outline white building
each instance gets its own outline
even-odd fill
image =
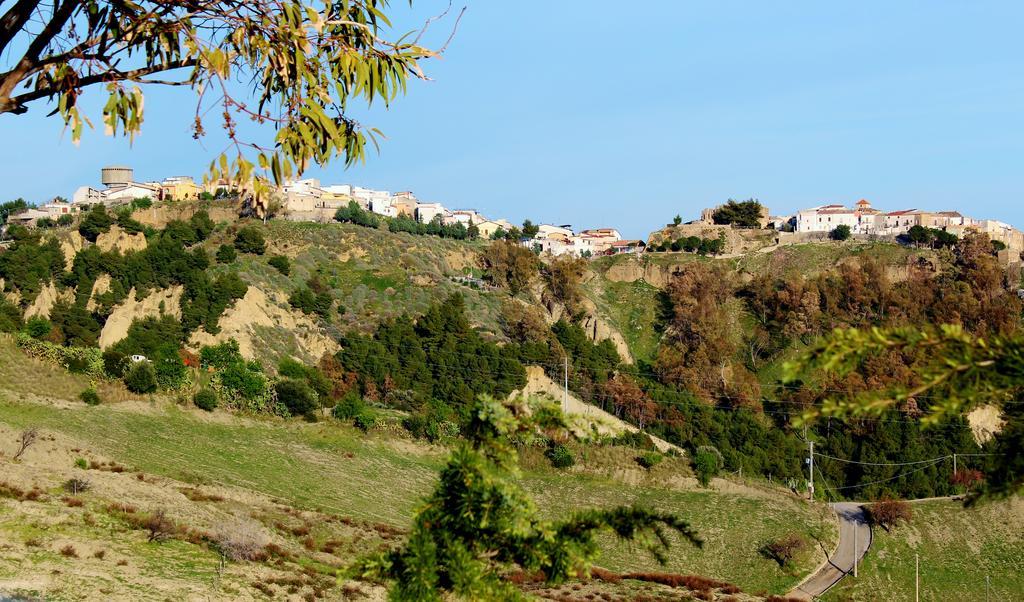
[[[435,219],[435,217],[440,217],[443,221],[446,209],[439,203],[417,203],[415,210],[415,219],[423,223],[429,223]]]
[[[155,200],[159,199],[160,195],[160,189],[159,185],[142,184],[133,182],[125,185],[113,186],[102,193],[104,202],[129,202],[137,198],[147,198]]]

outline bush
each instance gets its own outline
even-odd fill
[[[268,264],[278,270],[281,274],[286,276],[290,274],[290,260],[286,257],[281,255],[277,255],[270,258]]]
[[[82,458],[77,458],[74,463],[74,465],[78,468],[83,469],[83,470],[88,468],[88,462],[86,459]]]
[[[348,420],[353,419],[366,411],[366,404],[355,388],[351,388],[332,409],[332,416],[340,420]]]
[[[870,519],[874,524],[882,527],[887,531],[897,526],[900,522],[909,523],[912,518],[912,510],[910,504],[902,500],[886,499],[882,499],[868,506],[868,514]]]
[[[104,372],[109,376],[113,378],[122,378],[127,370],[129,359],[127,355],[119,350],[115,347],[111,347],[102,353]]]
[[[33,338],[38,339],[42,339],[49,335],[52,329],[52,324],[47,318],[40,316],[35,316],[26,320],[25,329],[26,333]]]
[[[659,452],[646,452],[636,458],[637,463],[644,468],[649,470],[661,462],[664,458]]]
[[[620,446],[631,447],[642,450],[647,450],[652,451],[656,450],[653,440],[645,433],[638,431],[632,432],[624,432],[611,439],[610,443],[614,446]]]
[[[233,246],[226,244],[221,244],[215,256],[218,263],[227,264],[234,262],[237,257],[237,252]]]
[[[703,446],[698,448],[694,456],[693,467],[701,486],[706,487],[710,484],[711,479],[717,475],[722,467],[722,458],[718,450],[710,446]]]
[[[217,530],[212,538],[217,549],[226,559],[234,561],[250,561],[258,559],[262,554],[268,542],[267,537],[258,523],[252,520],[236,519],[230,522],[222,524]]]
[[[197,392],[196,392],[193,398],[193,403],[199,408],[206,411],[212,411],[218,406],[218,400],[215,392],[209,389],[203,389]]]
[[[375,414],[369,411],[364,410],[364,411],[354,417],[353,424],[359,429],[364,432],[367,432],[375,426],[377,421]]]
[[[239,230],[234,240],[234,246],[239,252],[260,255],[264,254],[266,249],[266,243],[262,232],[254,226],[246,226]]]
[[[561,469],[572,467],[575,463],[575,458],[569,447],[563,444],[556,444],[549,447],[545,454],[551,463],[553,467]]]
[[[292,415],[312,417],[317,407],[317,400],[316,393],[304,382],[298,380],[285,378],[279,381],[274,385],[278,401],[283,404]]]
[[[157,386],[156,372],[152,364],[147,361],[141,361],[134,364],[128,371],[124,379],[125,384],[129,391],[139,394],[156,392]]]
[[[74,217],[70,214],[62,214],[56,219],[56,224],[63,227],[70,226],[74,221]]]
[[[99,405],[101,401],[96,390],[90,387],[82,391],[79,396],[81,400],[88,405],[92,406]]]
[[[789,565],[807,546],[807,541],[800,534],[790,533],[778,539],[769,542],[763,545],[760,550],[761,554],[768,558],[777,562],[783,568]]]

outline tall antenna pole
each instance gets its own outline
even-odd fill
[[[853,574],[856,579],[858,572],[858,567],[859,545],[858,539],[859,525],[859,521],[854,522],[854,551],[853,570]]]

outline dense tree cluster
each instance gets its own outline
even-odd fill
[[[468,230],[463,223],[445,224],[441,216],[437,215],[429,222],[425,223],[406,216],[402,215],[388,220],[388,228],[390,232],[402,232],[419,235],[427,235],[458,240],[465,240],[469,238]]]
[[[65,265],[65,258],[58,241],[51,239],[43,243],[38,234],[26,232],[22,227],[11,227],[17,239],[4,252],[0,253],[0,276],[4,281],[5,292],[19,291],[24,304],[28,304],[33,300],[47,283],[56,278],[63,272]]]
[[[337,357],[344,369],[357,375],[361,394],[369,399],[377,398],[385,404],[414,412],[409,427],[415,434],[436,438],[446,422],[462,427],[468,424],[474,399],[483,393],[504,397],[525,384],[525,371],[514,346],[502,347],[484,340],[470,325],[465,310],[465,302],[461,295],[453,295],[443,302],[432,306],[420,318],[401,317],[382,324],[373,336],[350,334],[340,340],[342,348]]]
[[[364,209],[355,201],[350,201],[346,207],[339,208],[336,212],[334,218],[337,221],[343,223],[351,223],[365,227],[376,228],[380,226],[380,217],[373,213]]]
[[[529,288],[538,275],[540,262],[534,253],[518,244],[506,241],[497,241],[489,246],[482,254],[480,258],[481,267],[485,270],[485,278],[495,285],[505,289],[514,297]]]
[[[683,251],[691,253],[695,253],[702,256],[713,255],[711,256],[720,255],[725,252],[726,242],[725,235],[723,232],[718,238],[705,238],[694,236],[682,237],[674,241],[664,241],[657,245],[652,245],[649,251],[660,252],[678,252]]]

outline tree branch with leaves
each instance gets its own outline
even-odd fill
[[[390,28],[388,0],[329,0],[320,4],[307,0],[16,0],[0,16],[0,56],[9,57],[0,74],[0,114],[25,114],[36,101],[49,100],[77,143],[88,119],[80,110],[78,100],[87,88],[103,86],[108,98],[101,115],[107,134],[134,137],[141,129],[144,111],[142,84],[190,86],[197,96],[192,128],[195,138],[206,136],[205,114],[217,108],[229,144],[210,165],[211,177],[232,180],[257,199],[266,196],[268,190],[310,167],[341,159],[347,166],[364,159],[367,142],[376,145],[381,132],[363,125],[350,116],[353,101],[392,103],[412,79],[426,79],[420,61],[438,56],[448,44],[435,51],[419,44],[423,33],[436,18],[429,19],[420,30],[392,40],[383,37]],[[243,120],[274,127],[273,143],[260,143],[241,137],[237,127]],[[462,15],[460,11],[452,29],[453,34]]]

